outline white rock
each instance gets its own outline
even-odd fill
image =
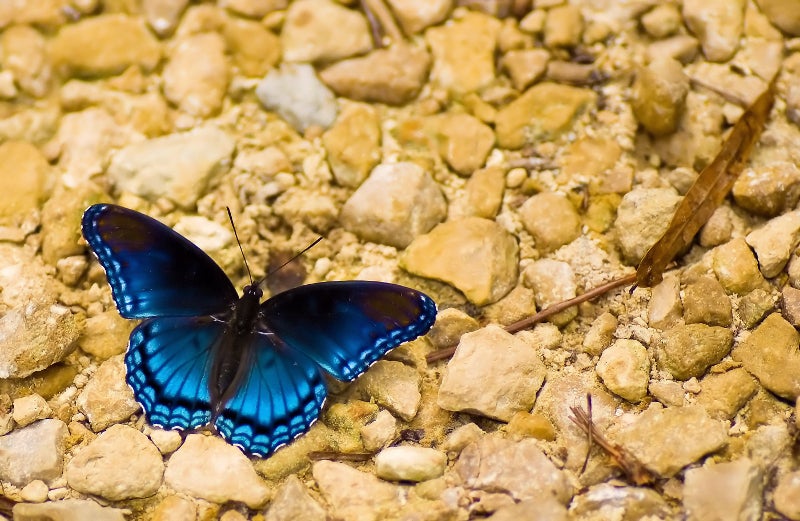
[[[91,378],[77,398],[77,404],[79,408],[86,416],[94,432],[99,432],[111,425],[124,421],[140,409],[140,405],[136,402],[132,391],[125,381],[125,368],[122,355],[118,355],[109,359],[102,364]]]
[[[800,211],[792,211],[770,220],[765,225],[746,236],[746,241],[755,251],[762,274],[768,278],[776,277],[784,267],[800,241]]]
[[[66,424],[60,420],[54,419],[44,419],[0,437],[0,480],[9,481],[18,486],[24,486],[34,480],[41,480],[48,483],[61,476],[63,464],[64,446],[68,432]]]
[[[539,309],[543,309],[555,304],[575,297],[577,293],[577,285],[573,269],[568,263],[551,259],[541,259],[533,263],[524,270],[523,277],[526,285],[532,288],[535,293],[536,303]],[[547,319],[557,325],[564,325],[577,316],[578,310],[573,306]]]
[[[20,496],[23,501],[34,503],[41,503],[47,500],[48,498],[49,487],[41,480],[33,480],[20,490]]]
[[[319,80],[313,67],[307,64],[282,64],[280,69],[270,71],[257,86],[256,95],[264,107],[275,112],[297,131],[301,133],[313,125],[328,128],[334,123],[338,110],[334,94]]]
[[[656,328],[664,330],[674,326],[680,323],[682,319],[682,303],[680,297],[680,280],[678,276],[674,274],[669,274],[664,277],[661,283],[652,288],[650,300],[648,304],[648,320],[650,327]]]
[[[180,432],[176,430],[166,430],[158,428],[152,428],[148,434],[153,443],[162,454],[169,454],[177,450],[180,446],[183,440]]]
[[[296,475],[291,474],[278,490],[265,515],[266,521],[293,521],[297,520],[310,521],[326,521],[327,517],[324,509],[312,497]]]
[[[113,501],[153,496],[160,486],[164,470],[161,454],[146,436],[137,430],[125,425],[113,425],[76,454],[67,465],[65,475],[70,487],[82,493],[98,496]]]
[[[443,445],[443,448],[448,451],[455,452],[461,452],[465,447],[481,438],[486,433],[474,423],[469,423],[457,428],[448,435]]]
[[[650,368],[650,360],[646,349],[638,340],[626,339],[621,339],[616,341],[602,353],[596,367],[597,373],[609,389],[615,394],[627,400],[635,403],[640,401],[647,396]]]
[[[795,471],[783,475],[779,477],[777,486],[775,487],[773,499],[776,510],[783,515],[794,521],[800,520],[800,471]]]
[[[617,216],[614,226],[621,252],[626,261],[632,264],[637,264],[644,256],[646,252],[661,236],[665,232],[678,205],[682,199],[674,189],[646,188],[637,188],[625,194],[617,210]]]
[[[358,385],[367,396],[371,400],[407,421],[411,421],[416,414],[421,402],[421,395],[420,391],[421,377],[417,370],[400,362],[394,361],[381,360],[372,365],[360,379]]]
[[[332,517],[336,519],[357,519],[361,521],[377,521],[389,518],[395,515],[400,506],[400,487],[383,481],[371,474],[357,470],[343,463],[322,460],[314,463],[312,469],[313,476],[319,487],[320,491],[332,508]]]
[[[683,494],[683,503],[687,513],[687,520],[692,521],[757,520],[761,519],[762,499],[762,474],[757,465],[746,457],[735,461],[709,465],[688,470],[685,476]]]
[[[53,413],[44,398],[37,394],[32,394],[27,396],[15,399],[13,403],[13,411],[12,416],[15,422],[21,427],[28,425],[37,420],[49,417]]]
[[[234,237],[230,227],[223,226],[202,216],[182,216],[177,222],[173,228],[177,232],[185,237],[204,251],[210,253],[219,251],[233,243]]]
[[[366,19],[362,14],[329,0],[301,0],[292,2],[287,12],[281,35],[281,42],[284,60],[291,62],[303,62],[334,61],[368,51],[373,47]]]
[[[212,502],[221,504],[230,501],[240,501],[252,508],[263,506],[270,497],[270,490],[256,473],[249,459],[238,449],[216,437],[193,434],[187,437],[183,445],[170,457],[164,477],[166,484],[177,491]]]
[[[394,439],[397,426],[397,421],[393,415],[387,410],[380,410],[373,421],[361,428],[361,435],[365,450],[372,452],[379,450],[385,446]]]
[[[108,507],[103,507],[91,500],[68,499],[60,501],[52,501],[38,504],[30,503],[19,503],[13,507],[14,521],[38,521],[42,520],[55,521],[125,521],[124,510]]]
[[[385,480],[421,482],[436,478],[443,474],[447,464],[447,456],[440,451],[430,448],[410,446],[396,446],[386,448],[376,455],[375,459],[376,471],[377,476]]]

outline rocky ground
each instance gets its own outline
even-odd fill
[[[0,482],[0,519],[282,520],[781,519],[800,520],[800,472],[796,458],[800,385],[800,212],[796,208],[800,194],[800,4],[791,0],[570,0],[463,0],[370,0],[338,3],[331,0],[41,0],[0,3]],[[126,384],[122,356],[132,324],[117,315],[104,274],[80,238],[79,223],[86,206],[109,200],[160,218],[210,253],[241,288],[246,274],[224,210],[229,205],[256,278],[321,235],[326,239],[270,281],[272,290],[295,281],[363,279],[392,281],[425,290],[439,305],[438,321],[429,335],[396,349],[350,386],[332,382],[328,406],[310,432],[267,459],[251,459],[217,437],[151,428]],[[761,139],[731,194],[661,283],[654,288],[620,289],[512,336],[501,327],[630,272],[659,236],[700,170],[715,157],[727,132],[777,73],[776,102]],[[592,422],[626,463],[640,462],[644,473],[627,474],[569,418],[592,395]],[[427,363],[427,354],[458,343],[450,360]]]

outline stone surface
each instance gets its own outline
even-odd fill
[[[514,521],[524,519],[535,519],[541,521],[567,521],[569,518],[566,507],[554,499],[546,498],[542,500],[527,500],[511,505],[500,508],[487,518],[487,521]]]
[[[326,521],[327,517],[325,511],[316,500],[312,498],[308,491],[298,477],[293,475],[288,477],[277,491],[265,514],[265,521],[292,521],[297,520],[320,521]]]
[[[742,520],[761,520],[762,506],[762,471],[756,463],[744,457],[734,461],[709,465],[692,469],[686,471],[683,493],[683,503],[687,513],[687,520],[719,521],[735,519]]]
[[[142,0],[142,7],[143,13],[150,27],[158,36],[163,37],[171,35],[174,31],[180,19],[189,3],[189,0]]]
[[[689,78],[684,72],[680,63],[672,58],[663,58],[652,61],[647,67],[639,69],[632,90],[632,107],[637,121],[650,133],[657,136],[673,133],[677,128],[685,106],[685,101],[689,88]]]
[[[179,521],[197,519],[198,510],[196,502],[184,497],[176,495],[168,495],[155,506],[151,521]]]
[[[22,487],[35,480],[42,480],[48,484],[61,477],[65,444],[68,433],[66,425],[61,420],[53,419],[44,419],[0,437],[0,480],[7,481],[17,486]]]
[[[701,276],[687,284],[684,289],[683,301],[684,319],[686,324],[702,323],[713,326],[730,326],[732,322],[732,305],[723,287],[717,279],[709,276]]]
[[[647,251],[665,232],[681,199],[674,190],[657,188],[637,188],[624,195],[617,211],[617,218],[614,225],[616,229],[619,246],[626,261],[632,264],[637,264],[644,256]]]
[[[529,411],[545,378],[545,369],[538,353],[523,341],[497,326],[491,325],[474,332],[463,335],[455,353],[445,369],[438,396],[438,405],[447,410],[469,412],[508,422],[516,411]]]
[[[574,272],[571,266],[565,262],[545,258],[530,264],[523,273],[523,282],[534,290],[537,307],[543,309],[568,299],[574,298],[577,294],[577,285]],[[559,326],[565,325],[577,316],[578,311],[574,306],[548,318],[550,322]]]
[[[538,81],[545,73],[547,69],[547,65],[550,59],[550,54],[547,50],[541,49],[521,49],[507,52],[503,57],[502,62],[502,66],[508,73],[515,88],[521,91]]]
[[[224,442],[220,438],[198,434],[190,434],[182,446],[169,459],[164,476],[165,483],[174,490],[215,503],[221,504],[230,501],[240,501],[254,509],[263,506],[271,495],[270,490],[256,473],[247,457],[238,449]],[[212,481],[206,476],[216,476]]]
[[[398,163],[378,165],[347,201],[342,208],[339,219],[343,227],[365,240],[391,245],[400,248],[405,248],[420,235],[428,232],[446,217],[447,205],[441,190],[430,174],[414,163],[402,162]]]
[[[217,114],[220,110],[227,90],[230,73],[228,60],[225,55],[225,41],[222,36],[216,33],[207,32],[189,36],[180,40],[172,51],[163,71],[163,90],[165,98],[178,107],[178,109],[194,117],[205,118]]]
[[[373,364],[359,380],[358,385],[373,402],[385,408],[406,421],[411,421],[417,413],[421,400],[420,388],[421,382],[421,376],[417,370],[400,362],[384,360],[380,360]]]
[[[781,298],[780,302],[782,315],[792,326],[796,327],[800,326],[800,290],[797,289],[790,286],[785,286],[781,292]]]
[[[380,149],[381,139],[380,119],[375,109],[366,104],[354,103],[345,106],[330,129],[323,134],[323,143],[327,152],[327,157],[336,180],[340,185],[353,188],[358,187],[367,177],[372,169],[377,165],[381,158],[381,153]]]
[[[733,334],[729,329],[721,327],[702,324],[690,324],[674,327],[664,331],[656,346],[656,352],[659,366],[671,373],[674,378],[682,380],[700,376],[712,365],[718,362],[731,351],[733,344]]]
[[[395,446],[384,449],[375,456],[376,474],[381,479],[392,481],[405,481],[418,482],[425,481],[439,477],[444,473],[447,463],[447,457],[443,452],[430,448],[410,446]]]
[[[596,371],[606,386],[615,394],[631,402],[639,402],[647,396],[650,368],[650,360],[646,349],[640,342],[630,339],[621,339],[616,341],[602,353],[596,367]]]
[[[536,248],[543,252],[550,252],[574,240],[581,234],[581,223],[579,214],[567,197],[562,194],[554,192],[542,192],[530,197],[519,209],[521,221],[526,230],[533,236]]]
[[[575,5],[558,5],[548,11],[546,21],[544,27],[544,41],[547,47],[551,48],[558,47],[574,47],[580,43],[582,34],[584,27],[584,23],[580,8]]]
[[[77,452],[67,465],[65,471],[65,476],[70,487],[82,493],[98,496],[113,501],[135,498],[144,498],[154,495],[160,486],[164,470],[161,454],[145,435],[130,427],[123,425],[113,425],[85,447]]]
[[[777,161],[757,169],[747,168],[742,172],[733,186],[732,193],[737,204],[750,212],[766,217],[774,217],[788,210],[792,210],[800,199],[800,169],[793,163],[785,161]]]
[[[697,397],[696,403],[703,406],[711,417],[717,419],[732,419],[737,413],[758,390],[758,385],[752,376],[743,368],[737,368],[718,374],[709,374],[700,381],[701,391]]]
[[[96,521],[125,521],[125,510],[109,507],[103,507],[94,501],[86,499],[65,499],[58,501],[51,501],[39,504],[21,503],[14,505],[13,512],[15,521],[39,521],[43,519],[57,521],[83,521],[89,519]]]
[[[386,518],[396,512],[400,505],[399,487],[380,480],[374,475],[359,471],[343,463],[328,461],[318,461],[313,464],[312,469],[313,476],[319,487],[320,491],[331,507],[332,514],[335,518],[346,519],[357,519],[361,521],[376,521]]]
[[[367,22],[362,14],[329,0],[301,0],[290,3],[281,33],[281,45],[283,49],[283,59],[289,62],[327,62],[349,57],[369,51],[373,46]]]
[[[335,121],[338,109],[334,95],[317,77],[313,67],[307,64],[284,63],[277,69],[270,70],[256,87],[256,95],[264,107],[275,112],[297,131],[302,133],[312,126],[318,126],[324,128],[330,127]]]
[[[755,252],[762,274],[768,278],[774,277],[782,271],[800,241],[800,211],[792,211],[770,220],[763,226],[747,235],[746,240]]]
[[[743,238],[736,238],[714,249],[713,268],[717,278],[728,293],[745,294],[755,289],[765,287],[766,282],[758,268],[758,264],[754,255]]]
[[[463,334],[469,332],[477,330],[480,326],[476,320],[462,311],[455,308],[441,309],[437,315],[436,320],[428,335],[429,340],[438,348],[443,348],[457,344]]]
[[[136,401],[132,391],[125,381],[126,371],[122,355],[117,355],[103,362],[78,396],[76,404],[86,416],[93,430],[99,432],[114,424],[127,420],[130,416],[140,410],[140,406]]]

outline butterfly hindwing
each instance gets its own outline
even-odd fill
[[[426,333],[436,318],[436,304],[421,292],[400,285],[366,281],[344,281],[304,285],[276,295],[262,304],[263,315],[269,329],[293,349],[299,350],[339,380],[350,381],[365,371],[370,365],[396,346]]]
[[[114,300],[122,316],[126,318],[145,318],[161,316],[193,316],[213,314],[225,309],[237,299],[237,293],[227,276],[209,256],[188,240],[164,224],[141,213],[111,204],[96,204],[85,210],[82,221],[82,232],[106,272]]]

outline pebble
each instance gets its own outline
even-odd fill
[[[649,62],[657,59],[672,58],[677,60],[684,64],[688,64],[695,60],[700,46],[699,41],[695,38],[689,35],[680,34],[668,38],[651,43],[648,47],[645,54]]]
[[[291,3],[286,13],[281,34],[281,44],[284,60],[288,62],[330,62],[365,53],[372,49],[372,39],[367,22],[362,14],[329,0],[300,0]]]
[[[713,251],[713,267],[715,275],[727,292],[742,295],[759,288],[766,288],[766,282],[758,268],[758,263],[752,251],[748,246],[744,239],[740,237],[716,247]]]
[[[116,309],[111,309],[87,318],[84,330],[77,343],[83,352],[93,355],[100,360],[106,360],[114,356],[125,352],[130,334],[134,325],[131,321],[122,318]]]
[[[686,324],[702,323],[713,326],[730,326],[732,322],[732,305],[723,287],[716,278],[709,276],[701,276],[685,285],[683,299],[683,316]]]
[[[738,412],[757,392],[758,386],[754,378],[743,368],[735,368],[723,373],[715,374],[709,374],[700,381],[701,391],[696,399],[696,403],[703,406],[711,418],[729,420],[734,418]]]
[[[774,217],[786,211],[794,209],[800,198],[800,169],[793,163],[785,161],[774,161],[757,169],[745,168],[736,181],[733,187],[732,192],[736,204],[748,211],[764,217]]]
[[[652,288],[650,300],[648,303],[648,322],[650,327],[665,330],[682,323],[683,307],[680,295],[680,280],[679,276],[675,274],[667,273],[659,284]]]
[[[589,182],[589,190],[591,194],[625,193],[631,190],[632,176],[624,175],[622,169],[615,168],[622,154],[622,149],[616,141],[605,138],[583,137],[570,144],[565,153],[558,160],[561,167],[561,175],[577,183]]]
[[[180,432],[176,430],[166,430],[158,428],[152,428],[148,434],[152,442],[162,454],[170,454],[178,449],[183,442],[183,438]]]
[[[431,59],[426,48],[397,43],[385,49],[378,49],[364,56],[340,61],[320,71],[320,77],[325,84],[338,95],[357,101],[384,103],[390,105],[402,105],[416,98],[427,80]]]
[[[485,416],[507,422],[519,411],[530,411],[547,372],[538,354],[531,346],[497,326],[490,325],[477,331],[463,335],[453,356],[446,366],[439,390],[437,403],[443,410],[462,411]]]
[[[774,490],[773,500],[775,509],[781,514],[794,521],[800,520],[800,471],[795,471],[784,474],[778,478],[777,485]]]
[[[33,480],[20,490],[20,496],[23,501],[33,503],[44,503],[48,498],[49,487],[41,480]]]
[[[602,513],[604,519],[623,519],[627,520],[640,519],[672,519],[674,515],[668,503],[657,493],[653,490],[641,487],[619,486],[609,483],[601,483],[589,487],[585,492],[575,497],[570,509],[571,518],[592,519],[596,513]]]
[[[12,416],[14,420],[19,427],[27,426],[37,420],[43,419],[52,415],[52,411],[44,398],[37,394],[30,394],[30,395],[18,398],[13,401],[13,411]]]
[[[550,54],[547,50],[541,49],[522,49],[520,50],[512,50],[503,55],[501,62],[502,68],[508,73],[515,89],[522,91],[542,78],[547,70],[547,66],[550,60]]]
[[[486,519],[486,521],[515,521],[523,519],[533,519],[541,521],[567,521],[569,518],[566,507],[553,498],[546,497],[540,500],[527,500],[500,508],[493,514]]]
[[[542,139],[553,139],[571,130],[578,117],[596,103],[597,95],[591,90],[548,82],[543,82],[533,86],[516,99],[499,110],[496,117],[495,129],[497,142],[501,148],[518,149]]]
[[[161,38],[171,35],[174,31],[181,17],[189,4],[189,0],[142,0],[142,10],[145,18],[153,31]]]
[[[659,58],[637,72],[636,78],[632,87],[632,107],[634,115],[639,123],[649,132],[655,136],[661,136],[670,134],[676,131],[685,107],[685,102],[689,87],[689,77],[684,73],[681,63],[672,58]]]
[[[50,43],[50,56],[55,66],[66,68],[73,75],[99,76],[119,74],[131,66],[137,66],[146,71],[151,71],[157,66],[161,58],[161,50],[159,42],[150,34],[143,22],[123,14],[106,14],[86,18],[73,24],[64,25]],[[100,53],[95,51],[100,48],[104,50]]]
[[[34,28],[27,25],[14,25],[6,28],[0,38],[0,46],[2,50],[0,58],[4,71],[8,72],[21,90],[35,98],[41,98],[45,96],[50,88],[53,72],[50,58],[47,48],[47,42],[42,34]]]
[[[187,498],[176,495],[168,495],[158,503],[153,511],[151,521],[180,521],[197,519],[198,509],[195,502]]]
[[[680,203],[682,198],[673,189],[659,188],[636,188],[624,195],[617,211],[617,218],[614,225],[617,231],[617,240],[622,253],[626,261],[632,264],[637,264],[644,256],[647,251],[665,232],[677,207]]]
[[[43,419],[23,428],[15,430],[10,433],[0,437],[0,480],[10,482],[18,487],[22,487],[35,480],[41,480],[47,483],[51,483],[62,475],[64,449],[68,431],[65,423],[56,419]]]
[[[556,437],[556,432],[554,426],[547,417],[539,413],[531,413],[519,411],[512,417],[505,430],[516,439],[520,439],[526,437],[530,437],[550,441],[554,441]]]
[[[603,350],[610,346],[613,339],[614,332],[616,331],[618,324],[617,318],[612,314],[608,312],[604,312],[593,320],[591,325],[584,337],[582,344],[583,350],[590,355],[596,356],[601,354]]]
[[[333,125],[322,136],[323,144],[327,152],[327,158],[337,183],[345,187],[356,188],[366,179],[370,172],[379,162],[381,158],[381,130],[379,117],[374,108],[368,105],[359,103],[352,103],[344,106]]]
[[[673,35],[680,30],[683,22],[681,14],[678,7],[672,4],[661,4],[655,6],[646,13],[640,19],[642,26],[649,35],[657,39],[662,39]]]
[[[481,13],[468,11],[463,17],[449,24],[429,29],[425,33],[425,40],[433,56],[433,66],[430,76],[431,81],[443,88],[457,94],[466,94],[486,86],[495,79],[494,56],[500,24],[499,20]]]
[[[296,520],[313,521],[324,521],[328,519],[325,511],[309,493],[306,487],[297,476],[291,474],[278,489],[264,516],[266,521],[292,521]]]
[[[669,380],[662,380],[658,381],[654,381],[649,384],[649,391],[657,401],[665,405],[674,407],[683,406],[685,393],[684,389],[680,382]]]
[[[659,367],[670,372],[674,378],[681,380],[702,376],[709,367],[718,362],[730,352],[733,345],[733,333],[727,328],[702,324],[689,324],[676,326],[663,332],[656,345],[656,354]]]
[[[785,286],[781,292],[781,299],[780,303],[781,307],[782,315],[789,323],[795,327],[800,326],[800,290],[797,289],[790,286]]]
[[[384,407],[405,421],[411,421],[416,415],[420,405],[421,397],[420,391],[421,377],[417,370],[400,362],[384,360],[380,360],[373,364],[359,380],[358,387],[368,396],[370,401]]]
[[[646,349],[638,340],[626,339],[621,339],[616,341],[609,347],[603,351],[597,364],[596,369],[598,375],[609,390],[628,401],[638,403],[647,396],[650,368],[650,360]]]
[[[779,313],[772,313],[754,330],[736,346],[732,353],[733,359],[742,363],[745,369],[757,378],[766,389],[786,399],[794,400],[800,396],[800,352],[797,347],[800,342],[800,336],[793,326],[783,319]]]
[[[775,304],[771,294],[765,290],[761,289],[756,289],[746,295],[739,301],[738,314],[744,328],[750,329],[756,326],[766,315],[774,310]]]
[[[580,43],[584,27],[584,21],[579,7],[575,5],[561,5],[548,10],[546,21],[544,27],[544,41],[547,48],[566,47],[575,47]]]
[[[220,112],[227,89],[230,75],[225,41],[222,36],[216,33],[206,32],[181,38],[170,54],[162,73],[164,96],[181,111],[196,118],[207,118]]]
[[[0,194],[0,217],[9,218],[27,214],[40,208],[45,196],[46,185],[49,181],[51,169],[42,153],[32,144],[22,141],[6,141],[0,145],[0,153],[5,159],[0,166],[0,176],[8,180],[4,184],[4,189]]]
[[[339,207],[333,200],[330,195],[305,188],[291,187],[278,197],[272,207],[274,213],[288,223],[303,223],[317,233],[324,234],[336,225]]]
[[[534,500],[543,502],[553,498],[565,506],[574,494],[565,473],[556,467],[540,449],[536,440],[524,439],[517,442],[505,439],[495,434],[490,434],[465,447],[452,469],[453,475],[462,482],[464,486],[472,490],[503,491],[517,501]]]
[[[758,5],[769,21],[777,27],[793,36],[800,36],[800,9],[792,3],[781,0],[759,0]]]
[[[391,8],[392,12],[397,18],[404,32],[409,36],[418,33],[430,26],[438,24],[444,20],[453,8],[454,0],[388,0],[388,3]]]
[[[474,331],[480,328],[477,320],[456,308],[447,308],[439,311],[434,324],[427,336],[433,345],[440,349],[457,344],[464,333]]]
[[[447,465],[447,456],[442,452],[432,448],[409,446],[395,446],[384,449],[375,456],[376,474],[379,478],[390,481],[403,481],[418,482],[425,481],[442,476]]]
[[[369,452],[376,452],[384,447],[394,440],[397,432],[397,421],[393,415],[387,410],[380,410],[376,416],[375,419],[360,429],[361,437],[364,445],[364,449]]]
[[[18,503],[13,507],[14,521],[39,521],[43,519],[55,521],[83,521],[89,519],[93,521],[125,521],[125,510],[109,507],[104,507],[92,500],[86,499],[65,499],[40,503]]]
[[[505,171],[499,167],[488,167],[474,171],[465,186],[466,196],[466,214],[493,220],[501,209],[505,186]]]
[[[576,209],[565,195],[555,192],[542,192],[529,197],[519,209],[519,215],[525,229],[533,236],[536,248],[543,253],[551,252],[576,239],[581,234],[581,224],[580,217]]]
[[[178,492],[215,503],[221,504],[231,501],[239,501],[254,509],[259,508],[267,502],[271,495],[270,490],[254,470],[250,461],[241,451],[216,437],[197,434],[190,434],[182,445],[169,459],[164,476],[165,484]],[[207,478],[214,475],[214,479]]]
[[[160,487],[164,470],[161,454],[145,435],[137,430],[125,425],[113,425],[76,453],[66,466],[65,476],[70,487],[82,493],[101,497],[113,501],[149,497],[155,494]]]
[[[451,168],[457,173],[463,176],[469,176],[483,166],[495,142],[494,131],[472,115],[461,113],[447,113],[433,117],[433,124],[438,140],[440,154]]]
[[[539,309],[544,309],[550,306],[575,297],[577,293],[577,284],[574,271],[568,263],[546,258],[534,262],[527,267],[523,274],[523,280],[525,284],[534,290],[536,303]],[[548,318],[550,322],[559,326],[564,326],[577,316],[578,311],[576,307],[571,307]]]
[[[275,112],[297,131],[302,133],[312,126],[318,126],[324,129],[329,128],[335,121],[337,114],[337,106],[335,96],[318,78],[313,67],[307,64],[283,64],[277,69],[273,69],[266,74],[256,88],[256,95],[264,107]]]
[[[224,226],[203,216],[193,215],[186,215],[179,218],[173,227],[174,230],[188,239],[205,252],[213,257],[216,254],[235,243],[234,236],[229,226]]]
[[[457,428],[450,433],[445,440],[442,446],[443,449],[454,453],[460,453],[465,447],[481,438],[486,433],[474,423],[468,423]]]
[[[718,450],[726,445],[728,441],[726,422],[709,418],[704,408],[698,405],[689,405],[683,407],[651,408],[636,416],[628,423],[614,425],[609,431],[610,437],[628,451],[650,470],[662,477],[672,477],[684,467],[698,460],[704,455]]]
[[[322,460],[315,462],[312,467],[312,473],[321,493],[331,507],[331,514],[334,518],[343,519],[352,519],[362,521],[376,521],[387,518],[396,513],[400,506],[400,489],[395,485],[384,482],[371,474],[354,469],[343,463]]]
[[[688,470],[685,475],[683,493],[683,504],[689,521],[720,521],[736,519],[747,520],[761,520],[763,477],[762,472],[756,464],[747,458],[742,458],[734,461],[708,465]]]
[[[123,360],[123,355],[116,355],[102,363],[78,396],[76,403],[78,407],[86,416],[94,432],[99,432],[114,424],[122,422],[141,409],[136,401],[132,391],[125,381],[126,370]]]
[[[344,204],[339,217],[340,222],[345,229],[357,235],[364,240],[390,245],[399,248],[406,248],[419,236],[428,232],[447,216],[447,204],[440,188],[428,172],[418,165],[410,162],[379,164],[370,175]]]
[[[518,275],[518,247],[515,237],[494,221],[475,217],[448,221],[437,226],[430,232],[415,239],[399,259],[400,266],[415,275],[444,281],[462,292],[471,303],[480,306],[498,301],[516,286]]]
[[[224,36],[234,64],[242,75],[249,77],[262,77],[280,62],[281,54],[280,39],[259,22],[235,18],[231,18],[226,21],[224,28]]]
[[[715,0],[711,1],[703,0],[686,0],[683,5],[683,17],[687,26],[700,40],[705,57],[710,61],[719,62],[724,62],[732,58],[738,49],[744,22],[744,14],[746,2],[742,0]]]
[[[755,252],[763,277],[771,278],[777,276],[783,269],[800,241],[800,211],[792,211],[770,220],[763,226],[749,233],[745,239]]]
[[[185,208],[194,207],[198,198],[228,169],[235,146],[233,138],[226,132],[211,126],[196,128],[188,132],[172,134],[132,144],[118,151],[112,158],[106,173],[118,190],[123,190],[152,201],[165,197]]]

